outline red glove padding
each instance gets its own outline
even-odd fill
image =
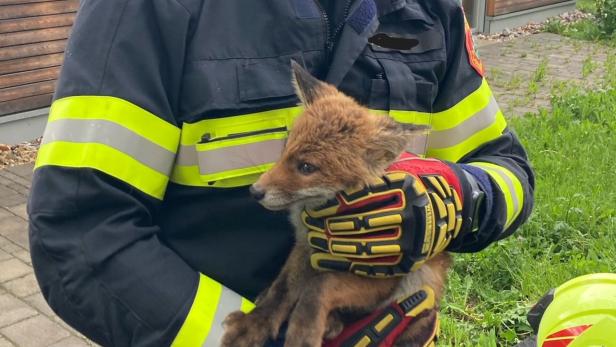
[[[431,159],[422,159],[406,152],[387,169],[388,173],[362,189],[342,191],[331,201],[321,208],[303,211],[302,220],[309,230],[309,242],[314,251],[311,257],[311,263],[314,268],[325,270],[349,271],[359,275],[379,277],[405,274],[417,268],[424,262],[444,250],[459,233],[463,225],[462,210],[463,195],[460,180],[454,170],[442,161]]]
[[[390,347],[394,345],[398,338],[410,324],[412,324],[417,316],[426,310],[433,309],[435,305],[434,292],[428,287],[424,287],[423,289],[402,300],[393,303],[384,309],[378,310],[366,317],[346,327],[339,336],[332,340],[325,340],[322,347]],[[426,341],[422,341],[424,346],[435,340],[438,330],[438,318],[432,326],[433,330]]]

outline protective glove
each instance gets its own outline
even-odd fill
[[[457,172],[444,162],[433,159],[423,159],[405,152],[399,159],[388,168],[385,176],[376,179],[369,185],[358,190],[340,192],[335,198],[317,209],[308,209],[303,212],[302,219],[308,230],[309,243],[314,251],[311,257],[311,264],[315,269],[349,271],[359,275],[378,277],[403,275],[416,269],[427,260],[446,249],[453,239],[472,223],[471,213],[463,218],[464,198],[462,188],[469,184],[470,175]],[[474,198],[467,200],[475,202],[481,200]],[[469,192],[476,193],[472,188]]]
[[[391,347],[408,326],[414,323],[416,317],[424,311],[435,308],[435,299],[433,290],[427,286],[417,292],[397,302],[392,303],[388,306],[374,312],[365,318],[346,327],[339,336],[332,340],[324,341],[323,347]],[[426,335],[426,341],[421,341],[421,345],[426,346],[430,346],[436,338],[438,331],[438,318],[431,324],[432,332]]]

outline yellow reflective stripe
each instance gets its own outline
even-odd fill
[[[462,157],[483,144],[501,136],[507,125],[507,123],[501,111],[498,111],[496,118],[491,125],[473,134],[469,134],[469,137],[457,144],[446,148],[428,148],[427,155],[429,157],[455,162],[462,158]]]
[[[480,168],[487,172],[496,182],[504,195],[507,207],[507,222],[505,226],[507,228],[512,224],[522,211],[524,200],[523,188],[519,179],[509,170],[501,166],[496,165],[492,163],[482,162],[478,162],[469,164]]]
[[[172,182],[183,185],[222,188],[244,186],[254,183],[263,172],[270,168],[272,164],[254,166],[222,172],[215,177],[201,175],[198,163],[198,154],[195,148],[205,134],[209,134],[211,138],[222,138],[234,134],[284,127],[291,128],[294,120],[302,112],[303,108],[299,106],[278,109],[243,115],[233,116],[216,119],[207,119],[193,123],[183,123],[180,141],[180,152],[170,178]],[[254,138],[247,137],[246,139],[240,138],[229,140],[221,141],[220,146],[236,145],[253,142]]]
[[[96,169],[121,180],[157,199],[162,199],[168,182],[168,177],[145,165],[128,155],[114,148],[99,143],[75,143],[58,141],[45,144],[40,147],[34,169],[47,165],[53,165],[78,168],[85,167]]]
[[[293,120],[302,112],[302,106],[293,107],[243,115],[214,119],[208,119],[193,123],[183,123],[181,142],[182,147],[194,146],[200,141],[202,136],[207,133],[214,138],[227,136],[231,134],[278,127],[292,124]],[[460,126],[461,135],[469,125],[468,121],[479,113],[485,118],[484,114],[493,99],[492,93],[486,81],[482,80],[481,85],[477,89],[451,108],[435,113],[399,110],[371,110],[377,114],[388,115],[400,123],[409,123],[430,125],[433,132],[446,131]],[[497,111],[497,115],[491,114],[494,118],[487,121],[489,125],[463,138],[460,142],[448,147],[428,149],[427,156],[455,162],[471,151],[483,144],[496,138],[501,135],[506,126],[506,121],[501,112]],[[217,181],[213,183],[204,181],[198,174],[198,167],[190,168],[187,160],[179,160],[171,177],[172,182],[185,185],[197,186],[230,187],[253,183],[254,180],[243,180],[239,183]],[[179,158],[197,157],[194,155],[183,155],[189,151],[181,148]]]
[[[456,127],[486,107],[490,102],[492,97],[492,93],[486,80],[484,78],[479,88],[467,96],[462,100],[452,107],[446,110],[439,112],[433,114],[431,126],[432,125],[433,130],[440,131]]]
[[[254,173],[253,168],[245,168],[247,175],[243,176],[237,176],[239,172],[232,172],[230,175],[235,177],[214,182],[209,182],[202,179],[197,165],[192,166],[174,166],[170,179],[174,183],[182,185],[204,187],[227,188],[245,186],[249,185],[257,181],[262,172]],[[264,169],[267,169],[272,166],[270,164],[269,167]]]
[[[190,347],[201,346],[205,341],[208,335],[214,319],[218,303],[222,293],[223,288],[221,284],[201,274],[200,273],[198,288],[191,308],[180,330],[176,336],[171,346],[174,347]]]
[[[176,152],[180,135],[180,129],[172,124],[164,120],[136,105],[128,101],[119,98],[107,96],[73,96],[56,100],[51,107],[48,123],[61,119],[96,119],[110,121],[118,124],[162,147],[172,152]]]
[[[244,298],[212,279],[200,273],[198,287],[189,312],[171,346],[174,347],[185,347],[202,346],[206,347],[217,346],[219,341],[223,334],[222,323],[228,314],[237,310],[247,313],[251,311],[255,305],[248,300]]]
[[[431,125],[432,121],[433,114],[429,113],[421,112],[417,111],[395,110],[391,110],[389,111],[374,111],[375,113],[388,115],[395,120],[400,123],[410,124],[425,125]]]
[[[440,112],[430,113],[413,111],[391,110],[388,114],[398,122],[430,125],[431,129],[428,139],[428,147],[426,156],[455,162],[471,151],[483,144],[496,138],[501,135],[506,126],[506,121],[493,98],[493,95],[485,78],[479,87],[455,105],[448,109]],[[446,147],[442,146],[443,142],[448,143]],[[459,139],[452,135],[458,135]]]
[[[487,106],[490,102],[492,95],[490,88],[486,80],[484,78],[478,89],[477,89],[455,105],[444,111],[432,113],[415,111],[396,110],[386,111],[376,111],[374,112],[388,114],[397,121],[403,123],[409,123],[426,125],[430,125],[433,131],[439,131],[454,128],[468,119]]]
[[[249,313],[250,312],[255,308],[255,304],[248,300],[248,299],[243,298],[242,297],[240,310],[245,313]]]

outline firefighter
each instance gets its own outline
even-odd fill
[[[400,245],[396,263],[355,267],[342,255],[314,248],[333,261],[314,264],[320,268],[354,271],[361,275],[397,275],[439,251],[476,252],[513,233],[529,216],[533,203],[534,177],[524,149],[507,123],[486,81],[462,9],[455,0],[273,0],[269,1],[139,0],[83,0],[75,22],[36,165],[29,204],[31,254],[36,276],[46,301],[63,320],[98,344],[109,346],[216,346],[223,329],[220,323],[228,313],[239,309],[249,311],[257,294],[272,282],[290,250],[293,234],[285,213],[272,214],[250,198],[247,187],[276,160],[285,141],[278,134],[291,128],[293,120],[301,111],[290,80],[290,62],[295,59],[312,73],[371,108],[385,113],[402,123],[427,124],[432,129],[425,143],[416,145],[413,151],[426,157],[425,164],[405,168],[416,179],[435,178],[444,190],[455,189],[460,198],[462,224],[455,233],[432,222],[439,204],[433,199],[424,211],[412,214],[419,228],[402,228],[414,245]],[[437,233],[440,242],[421,248],[429,233]],[[336,212],[323,218],[345,217]],[[379,213],[378,204],[366,214]]]

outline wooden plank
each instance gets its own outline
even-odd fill
[[[0,76],[0,89],[18,86],[36,82],[55,80],[58,78],[60,71],[61,67],[59,66],[53,67],[40,69],[29,71],[19,72]]]
[[[66,46],[67,40],[55,40],[57,41],[52,41],[30,44],[0,48],[0,61],[29,57],[64,52]]]
[[[65,13],[74,12],[78,10],[79,6],[79,0],[65,0],[63,1],[52,1],[28,4],[8,5],[0,7],[0,19],[9,19],[29,17]]]
[[[14,19],[0,21],[0,33],[6,33],[30,30],[57,27],[66,26],[70,26],[74,23],[75,11],[70,13],[60,14]]]
[[[0,6],[3,5],[8,5],[21,4],[32,3],[50,1],[56,1],[54,0],[0,0]]]
[[[13,100],[6,102],[0,102],[0,116],[5,115],[26,111],[49,106],[51,103],[53,97],[53,93],[46,94],[40,95]]]
[[[72,26],[67,26],[63,27],[45,29],[41,29],[18,32],[11,33],[0,35],[0,47],[5,47],[9,46],[22,45],[32,43],[66,39],[69,35]]]
[[[554,4],[567,1],[568,0],[491,0],[494,1],[494,6],[493,11],[488,15],[494,16],[506,14],[520,11]]]
[[[22,98],[44,94],[53,93],[55,88],[56,80],[48,81],[37,82],[29,84],[18,86],[2,89],[0,89],[0,102],[5,102]]]
[[[486,15],[489,16],[494,16],[495,10],[495,3],[499,0],[487,0],[486,9]]]
[[[40,56],[17,59],[5,61],[0,61],[0,75],[31,70],[49,67],[58,66],[62,64],[64,54],[59,53]]]

